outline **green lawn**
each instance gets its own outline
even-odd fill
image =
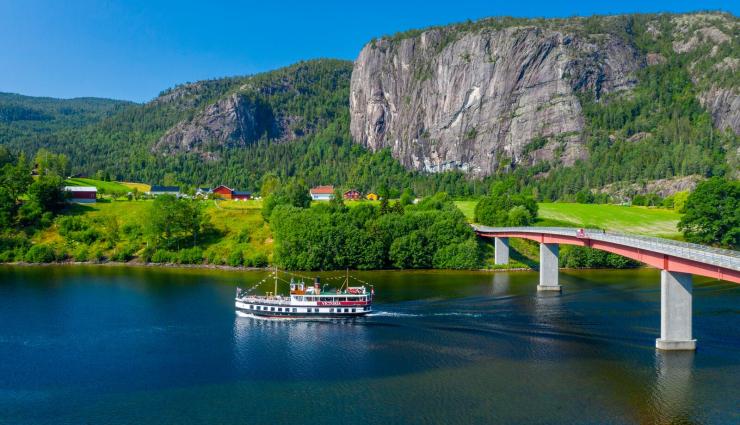
[[[65,180],[65,185],[72,186],[93,186],[99,189],[101,189],[109,193],[112,192],[122,192],[126,193],[132,190],[131,188],[127,186],[117,182],[109,182],[86,178],[73,178]]]
[[[613,231],[634,234],[640,234],[663,237],[676,238],[682,236],[676,227],[681,215],[672,210],[642,207],[632,207],[604,204],[550,203],[539,203],[539,210],[540,220],[537,225],[543,226],[593,227]],[[473,219],[475,206],[478,201],[457,201],[456,204],[469,220]]]

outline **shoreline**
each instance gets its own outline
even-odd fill
[[[86,262],[66,261],[64,262],[38,263],[22,262],[16,262],[0,263],[0,266],[39,267],[62,266],[92,266],[113,267],[160,268],[203,270],[240,271],[267,271],[272,270],[272,267],[252,267],[204,264],[151,263],[145,263],[132,261],[128,262],[104,261],[106,262]],[[380,269],[366,270],[350,269],[350,271],[357,272],[374,272],[381,271],[386,272],[427,271],[440,272],[451,271],[484,272],[488,273],[505,272],[536,272],[537,269],[517,267],[509,268],[481,269]],[[624,270],[646,268],[651,268],[644,266],[636,266],[638,267],[616,268],[559,268],[559,270],[566,271],[591,270]],[[310,271],[298,270],[304,273],[330,273],[344,270],[330,270]]]

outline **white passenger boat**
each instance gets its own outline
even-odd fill
[[[275,270],[275,292],[260,296],[248,294],[238,288],[235,303],[237,311],[256,316],[270,317],[313,318],[342,317],[356,317],[366,315],[372,311],[372,300],[375,292],[371,286],[369,291],[365,286],[348,286],[349,274],[340,289],[323,291],[319,278],[314,279],[313,285],[308,285],[303,281],[296,282],[291,278],[289,295],[285,296],[277,294],[278,275]]]

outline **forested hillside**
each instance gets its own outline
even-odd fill
[[[524,90],[537,81],[527,78],[558,48],[571,57],[550,100],[529,105],[520,91],[512,109],[502,109],[486,119],[495,124],[509,119],[514,127],[540,125],[539,133],[527,130],[527,138],[511,138],[512,146],[490,149],[478,145],[478,140],[504,134],[462,117],[454,123],[468,123],[443,141],[431,136],[445,121],[418,121],[443,94],[428,94],[416,105],[413,91],[395,101],[396,94],[377,91],[368,100],[373,106],[393,101],[370,128],[386,131],[405,122],[394,114],[417,113],[406,125],[421,127],[387,145],[366,147],[351,135],[350,83],[362,62],[325,59],[307,61],[262,74],[186,83],[166,90],[146,104],[90,99],[59,100],[0,94],[0,144],[32,157],[40,147],[68,156],[72,174],[109,175],[116,180],[195,186],[227,185],[257,192],[265,175],[302,178],[309,185],[325,184],[398,194],[408,187],[421,196],[444,190],[455,197],[486,194],[493,181],[512,178],[518,190],[529,191],[539,200],[619,200],[598,190],[647,191],[652,181],[690,175],[689,184],[717,174],[737,178],[739,138],[736,132],[738,93],[738,24],[734,15],[716,14],[636,15],[542,20],[496,18],[400,34],[372,41],[364,50],[379,49],[390,55],[427,33],[429,45],[424,52],[440,56],[445,49],[470,49],[451,57],[457,73],[472,69],[504,69],[507,63],[492,41],[502,43],[520,54],[539,56],[538,62],[527,61],[519,74]],[[442,74],[431,56],[408,62],[410,75],[403,83],[413,88],[458,74]],[[440,162],[445,152],[480,152],[493,167],[485,178],[467,161]],[[385,90],[405,74],[388,66],[377,73],[387,79]],[[488,56],[478,57],[470,38],[490,39]],[[412,146],[402,154],[433,165],[427,170],[399,158],[396,149]],[[475,105],[477,93],[473,90],[458,92],[465,104]],[[458,116],[481,112],[465,105]],[[492,88],[503,80],[491,78]],[[426,146],[434,150],[426,159]],[[561,107],[567,99],[572,108]]]
[[[33,97],[7,93],[0,93],[0,143],[17,149],[24,149],[30,152],[27,146],[37,139],[61,130],[76,129],[95,123],[124,109],[130,102],[98,98],[87,98],[59,99],[40,97]]]

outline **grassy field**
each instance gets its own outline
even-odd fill
[[[65,184],[69,186],[93,186],[99,189],[101,189],[109,193],[112,192],[129,192],[131,188],[121,183],[117,182],[109,182],[98,180],[86,178],[73,178],[65,180]]]
[[[672,210],[642,207],[632,207],[604,204],[550,203],[540,203],[539,208],[540,220],[537,225],[542,226],[594,227],[619,232],[674,238],[682,236],[676,227],[681,215]],[[477,201],[457,201],[456,204],[469,220],[473,219],[475,206]]]
[[[203,250],[205,257],[214,260],[216,264],[225,264],[233,251],[241,251],[244,258],[253,258],[259,253],[270,259],[272,252],[272,238],[268,225],[264,221],[261,214],[261,201],[198,201],[204,204],[205,212],[216,231],[209,237],[200,241],[199,245]],[[67,208],[62,215],[79,215],[103,229],[112,222],[116,223],[117,228],[121,230],[121,242],[133,242],[143,249],[145,242],[143,237],[132,239],[125,235],[124,229],[128,226],[146,227],[149,213],[153,200],[142,200],[134,201],[105,199],[93,204],[74,204]],[[61,236],[57,225],[53,225],[34,236],[34,242],[41,243],[64,245],[66,240]],[[95,244],[95,248],[101,250],[103,255],[110,256],[117,248],[111,245]],[[77,244],[67,245],[71,253]]]
[[[151,187],[149,184],[132,182],[117,182],[127,187],[132,190],[134,189],[138,189],[138,191],[143,193],[146,192],[150,191]]]

